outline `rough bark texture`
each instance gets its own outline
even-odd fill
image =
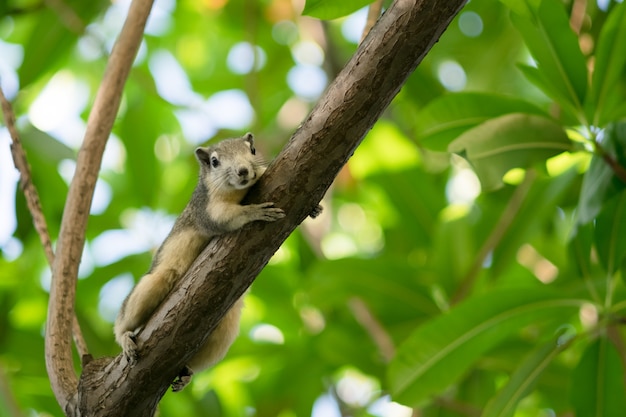
[[[136,366],[130,367],[122,357],[105,358],[92,362],[84,369],[78,389],[78,404],[81,416],[152,416],[158,402],[178,372],[237,298],[245,291],[279,246],[320,200],[340,170],[368,131],[465,2],[465,0],[397,0],[373,28],[349,63],[334,81],[311,113],[248,196],[249,202],[272,201],[287,212],[287,217],[275,223],[253,224],[235,233],[213,240],[192,266],[181,283],[160,307],[139,335],[140,357]]]

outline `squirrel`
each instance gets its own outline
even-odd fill
[[[193,262],[213,237],[236,230],[253,221],[273,222],[284,217],[286,213],[271,202],[247,205],[239,204],[249,189],[265,171],[266,167],[256,155],[253,135],[247,132],[243,137],[226,139],[212,146],[196,148],[195,154],[200,166],[199,178],[190,200],[175,222],[171,231],[157,251],[149,270],[124,300],[114,325],[115,338],[131,365],[137,360],[138,352],[135,336],[153,313],[187,271]],[[223,358],[239,332],[239,321],[243,302],[241,297],[223,317],[206,342],[189,362],[172,384],[173,391],[181,391],[190,381],[193,373],[210,367]],[[323,208],[319,205],[312,210],[311,217],[316,217]]]

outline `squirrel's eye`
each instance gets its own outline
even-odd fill
[[[256,149],[253,147],[251,147],[251,151],[252,155],[256,155]]]
[[[220,164],[219,159],[218,161],[217,157],[213,156],[211,159],[211,166],[214,168],[218,167]]]

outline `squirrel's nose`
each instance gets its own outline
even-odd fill
[[[238,170],[238,175],[241,177],[246,177],[249,173],[249,172],[248,168],[243,167]]]

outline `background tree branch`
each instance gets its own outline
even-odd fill
[[[49,264],[52,265],[54,259],[54,255],[51,241],[48,229],[37,190],[32,181],[31,170],[17,130],[15,124],[15,116],[11,105],[6,98],[2,89],[0,86],[0,101],[5,123],[9,132],[12,141],[11,146],[11,152],[14,164],[20,175],[20,187],[25,196],[27,206],[33,218],[34,227],[39,237]]]
[[[11,105],[6,98],[0,86],[0,101],[6,125],[12,140],[11,148],[11,152],[15,167],[20,172],[20,187],[24,194],[28,209],[32,216],[35,229],[38,234],[46,256],[49,265],[52,267],[55,257],[47,224],[42,208],[38,192],[32,180],[31,170],[15,124],[15,116]],[[72,321],[72,333],[78,353],[81,358],[89,358],[88,349],[75,314]]]
[[[133,0],[127,18],[112,51],[105,73],[90,114],[84,139],[77,158],[76,170],[70,186],[63,215],[57,246],[56,257],[53,265],[45,343],[46,357],[46,364],[52,388],[59,403],[69,416],[75,403],[78,382],[74,368],[71,347],[72,321],[74,314],[74,306],[77,275],[85,240],[85,233],[94,190],[106,142],[109,136],[119,108],[124,85],[142,39],[144,28],[152,6],[153,0]]]
[[[181,283],[160,307],[139,335],[140,360],[131,368],[122,356],[94,361],[87,365],[81,378],[79,405],[80,410],[95,410],[92,415],[127,415],[133,409],[133,415],[151,416],[159,400],[182,367],[237,298],[241,296],[282,243],[320,200],[342,167],[411,73],[438,39],[465,1],[417,0],[397,0],[378,21],[350,61],[333,82],[307,118],[246,198],[249,202],[272,201],[287,212],[287,217],[279,222],[267,224],[254,224],[238,232],[213,240],[192,266]],[[206,294],[213,294],[209,303],[206,299]]]

